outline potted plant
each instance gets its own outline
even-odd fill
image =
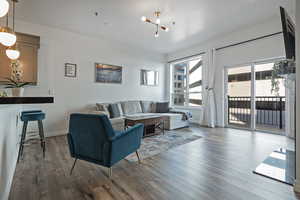
[[[12,96],[16,97],[20,97],[23,96],[24,90],[24,86],[25,86],[31,83],[26,82],[22,82],[22,77],[23,73],[20,66],[20,62],[17,60],[13,60],[15,61],[12,61],[10,66],[11,68],[12,73],[11,74],[11,78],[3,78],[7,81],[6,86],[6,88],[11,88],[12,92]]]
[[[24,83],[16,81],[10,78],[5,78],[8,82],[7,84],[6,82],[6,87],[4,88],[11,88],[12,92],[12,96],[17,97],[22,97],[24,93],[24,86],[29,85],[27,84],[31,84],[27,82]]]
[[[279,80],[281,77],[282,79],[284,75],[287,75],[295,73],[295,62],[293,61],[286,60],[282,60],[277,62],[276,62],[273,67],[271,79],[271,93],[273,93],[277,96],[279,96],[279,86],[280,82]]]

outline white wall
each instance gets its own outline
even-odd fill
[[[21,109],[21,106],[15,105],[0,105],[0,163],[0,200],[4,200],[8,199],[8,197],[10,190],[16,165],[17,158],[18,154],[18,150],[20,138],[20,126],[18,114]]]
[[[233,66],[269,58],[281,57],[284,56],[284,44],[282,35],[277,35],[272,37],[229,48],[221,50],[216,52],[216,58],[215,87],[217,110],[217,126],[224,126],[224,107],[225,109],[224,100],[224,66]],[[210,52],[209,49],[217,48],[231,44],[244,41],[266,35],[281,31],[282,30],[279,17],[272,20],[228,34],[223,37],[217,38],[191,48],[173,53],[168,56],[168,61],[202,52]],[[193,115],[197,118],[202,119],[202,115],[203,109],[193,111]],[[210,77],[204,75],[204,88],[207,83],[207,81]],[[209,69],[206,68],[206,72],[203,74],[207,74]],[[204,68],[207,66],[205,61]]]
[[[296,82],[297,80],[296,87],[297,94],[296,105],[296,121],[296,136],[296,179],[295,190],[298,192],[300,192],[300,139],[299,135],[300,125],[300,94],[299,90],[300,86],[300,3],[298,0],[296,3],[296,28],[297,26],[296,35],[296,59],[297,63],[296,76]]]
[[[155,100],[163,100],[165,94],[164,89],[165,81],[164,66],[163,62],[165,58],[161,55],[143,51],[104,39],[90,37],[49,27],[45,26],[27,23],[18,21],[16,25],[17,31],[30,34],[41,36],[41,46],[39,51],[38,64],[39,69],[38,80],[38,86],[34,87],[26,88],[25,95],[30,96],[54,95],[55,99],[55,104],[43,105],[27,106],[28,109],[34,107],[44,109],[47,115],[45,123],[47,136],[66,133],[69,113],[78,111],[85,110],[87,106],[93,105],[97,102],[110,102],[122,100],[134,100],[138,99]],[[123,67],[123,84],[102,84],[94,82],[94,63],[96,62],[119,65]],[[159,87],[148,87],[140,85],[140,69],[154,69],[159,71]],[[77,64],[78,72],[78,78],[64,78],[64,63],[73,63]]]

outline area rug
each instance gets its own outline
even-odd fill
[[[142,142],[140,149],[138,150],[140,157],[142,160],[153,156],[169,150],[169,149],[174,148],[187,143],[197,140],[201,138],[201,136],[195,135],[192,131],[188,130],[186,131],[166,131],[165,134],[155,135],[157,136],[148,137],[143,139]],[[134,153],[125,158],[127,161],[134,162],[138,161],[137,157],[135,153]]]
[[[294,184],[295,176],[295,151],[288,150],[288,149],[281,148],[279,149],[274,151],[253,171],[256,174],[258,174],[287,184],[292,185]]]

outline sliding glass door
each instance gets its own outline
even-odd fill
[[[250,65],[226,68],[225,84],[227,112],[226,113],[227,125],[238,128],[245,128],[253,130],[259,130],[278,133],[282,133],[284,131],[285,123],[285,92],[284,81],[280,78],[272,79],[272,77],[274,62],[268,62],[264,63],[254,63]]]
[[[272,80],[272,76],[274,63],[270,62],[268,63],[254,64],[255,74],[255,101],[256,107],[255,114],[256,112],[255,119],[255,126],[257,130],[270,131],[276,133],[283,133],[285,126],[285,102],[286,98],[285,93],[284,78],[277,78]]]
[[[227,68],[227,88],[228,110],[228,124],[236,127],[251,128],[252,124],[251,105],[252,87],[251,78],[251,74],[252,66],[240,66],[242,67]]]

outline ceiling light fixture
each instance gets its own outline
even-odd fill
[[[1,27],[0,30],[0,41],[2,45],[9,47],[9,46],[13,46],[16,42],[16,36],[13,32],[11,28],[7,27]]]
[[[19,58],[20,54],[20,52],[16,47],[16,45],[15,45],[11,47],[8,47],[8,49],[6,49],[6,53],[7,57],[11,59],[11,60],[15,60]]]
[[[7,0],[0,0],[0,17],[3,17],[8,13],[9,9],[9,4]]]
[[[12,60],[14,60],[18,59],[20,55],[20,51],[17,48],[16,42],[14,45],[9,47],[6,51],[6,55]],[[19,1],[17,0],[12,0],[13,4],[13,33],[15,29],[15,3]]]
[[[160,17],[161,13],[160,11],[156,11],[154,14],[155,18],[156,16],[155,22],[150,19],[146,18],[148,17],[143,16],[141,17],[141,21],[146,22],[152,24],[156,26],[155,38],[158,38],[159,36],[159,29],[161,29],[166,32],[170,31],[169,30],[169,28],[163,25],[160,25],[161,21]]]
[[[4,27],[0,27],[0,43],[1,43],[5,46],[9,47],[14,45],[16,43],[16,39],[17,39],[13,29],[9,28],[9,21],[8,23],[9,17],[7,13],[6,18],[6,26]],[[12,0],[13,4],[18,1],[19,0]],[[14,25],[14,14],[13,16],[13,27]]]

